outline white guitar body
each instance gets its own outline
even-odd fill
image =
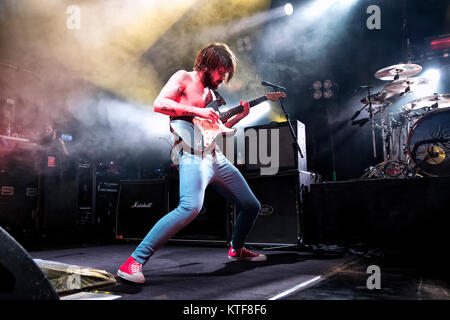
[[[236,133],[236,129],[226,127],[219,119],[218,123],[214,123],[210,120],[206,120],[197,117],[192,120],[194,126],[194,130],[203,136],[203,144],[205,149],[208,149],[213,143],[218,136],[223,135],[233,135]]]

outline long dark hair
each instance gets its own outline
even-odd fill
[[[233,77],[236,66],[236,57],[228,46],[224,43],[217,42],[213,42],[199,51],[196,59],[194,63],[194,71],[211,71],[217,68],[224,67],[228,75],[226,80],[227,84],[231,79]]]

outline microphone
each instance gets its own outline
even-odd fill
[[[283,87],[272,83],[266,81],[262,81],[261,84],[263,86],[267,86],[271,87],[275,89],[281,90],[285,90],[287,89]]]
[[[359,110],[355,112],[355,114],[351,117],[351,121],[355,120],[359,115],[361,111]]]
[[[353,121],[352,120],[351,125],[359,125],[361,127],[369,121],[369,118],[364,118],[359,120]]]

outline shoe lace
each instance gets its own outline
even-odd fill
[[[142,268],[142,265],[141,264],[137,262],[134,262],[130,264],[130,268],[132,272],[133,273],[137,273],[141,272]]]
[[[259,255],[249,250],[244,247],[239,251],[239,255],[242,257],[248,256],[255,257]]]

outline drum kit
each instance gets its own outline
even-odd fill
[[[351,124],[362,126],[370,121],[372,129],[372,141],[374,157],[377,157],[375,129],[379,128],[383,154],[383,162],[367,170],[361,178],[403,178],[412,177],[435,176],[450,174],[450,94],[434,94],[416,99],[405,104],[399,108],[392,105],[407,95],[418,90],[423,86],[429,85],[432,81],[429,77],[417,76],[422,70],[422,66],[415,64],[397,64],[380,69],[375,74],[375,78],[388,82],[380,92],[371,93],[372,86],[360,86],[367,89],[367,95],[360,101],[364,106],[351,117]],[[368,111],[370,117],[355,120],[364,108]]]

